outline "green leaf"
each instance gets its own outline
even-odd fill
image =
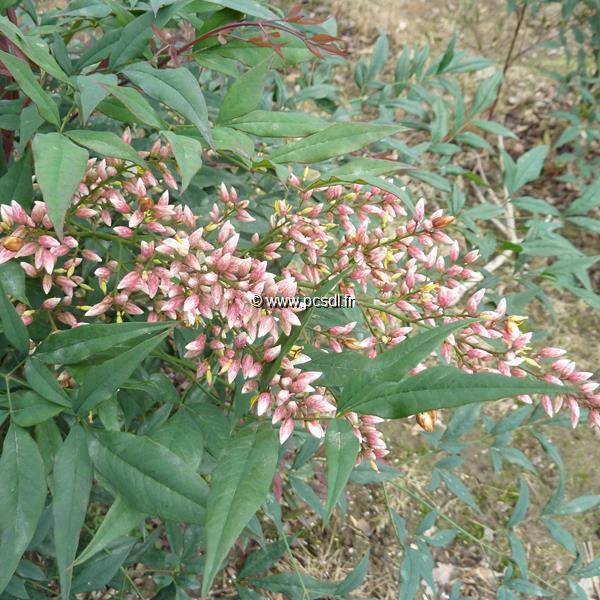
[[[78,394],[78,413],[83,416],[101,402],[109,398],[133,373],[142,362],[167,336],[169,332],[163,332],[139,343],[129,350],[93,368],[86,372],[84,380]]]
[[[36,393],[30,390],[18,390],[12,394],[11,402],[12,406],[11,418],[18,425],[22,427],[29,427],[41,423],[63,411],[63,407],[48,401]]]
[[[8,298],[1,280],[0,281],[0,319],[4,334],[10,343],[22,354],[26,355],[29,350],[29,336],[26,327],[17,313],[15,308]]]
[[[324,521],[328,521],[340,497],[354,467],[360,447],[359,439],[355,436],[352,425],[345,419],[334,419],[328,423],[325,441],[325,447],[327,470],[327,497]]]
[[[56,61],[51,55],[46,44],[40,37],[29,34],[25,36],[19,28],[15,25],[5,16],[0,16],[0,31],[9,38],[11,42],[17,46],[22,52],[43,70],[53,77],[65,83],[69,83],[69,79]],[[6,8],[6,2],[0,2],[0,8]],[[9,2],[8,5],[12,4],[16,4],[16,2]]]
[[[517,578],[510,581],[509,586],[511,589],[521,594],[528,596],[533,596],[552,597],[553,594],[544,590],[544,589],[539,586],[528,581],[522,578]]]
[[[17,567],[35,532],[44,507],[46,496],[45,472],[44,465],[36,444],[26,431],[15,425],[11,424],[5,436],[0,464],[0,535],[0,594],[4,591]]]
[[[370,554],[370,550],[368,550],[356,566],[337,587],[335,591],[335,596],[343,596],[353,591],[362,584],[366,576]]]
[[[118,544],[104,555],[95,557],[92,561],[79,571],[74,579],[71,590],[72,594],[79,594],[96,590],[101,590],[110,583],[127,558],[136,542],[136,540],[123,540],[123,542]]]
[[[177,135],[168,131],[160,132],[170,143],[176,160],[182,175],[182,184],[181,193],[185,191],[194,176],[202,166],[202,144],[197,140],[187,136]]]
[[[243,13],[247,15],[256,17],[260,19],[276,19],[277,15],[264,6],[262,3],[254,0],[205,0],[208,4],[213,4],[224,7]]]
[[[542,521],[552,538],[561,545],[569,552],[576,555],[577,550],[577,546],[575,541],[569,532],[556,521],[545,517]]]
[[[84,125],[87,121],[100,102],[106,98],[110,92],[104,83],[114,86],[118,86],[118,79],[116,75],[112,74],[107,74],[95,73],[90,75],[81,75],[76,78],[76,82],[79,89],[82,109],[82,118]]]
[[[592,561],[584,567],[573,572],[573,576],[574,575],[579,578],[586,578],[595,577],[600,575],[600,556]]]
[[[514,194],[518,190],[528,183],[536,179],[539,175],[542,169],[544,161],[549,151],[549,145],[543,145],[532,149],[525,153],[517,160],[515,169],[514,176],[504,180],[510,194]]]
[[[150,0],[150,4],[152,8],[153,12],[156,17],[157,12],[158,14],[159,9],[165,6],[173,4],[176,0]]]
[[[286,551],[286,544],[284,540],[279,541],[268,544],[263,548],[256,550],[249,554],[241,570],[238,575],[239,580],[254,576],[269,569],[278,561],[282,558]]]
[[[292,477],[290,480],[294,491],[320,518],[324,520],[325,513],[321,499],[316,493],[312,486],[310,485],[304,480],[297,477]]]
[[[57,106],[52,99],[50,95],[43,90],[29,66],[26,62],[6,52],[0,51],[0,60],[6,67],[18,84],[20,89],[33,101],[42,117],[56,126],[60,126],[60,118]]]
[[[512,532],[507,533],[510,542],[512,559],[519,569],[521,576],[526,579],[528,576],[528,563],[526,550],[521,540]]]
[[[32,179],[33,169],[31,152],[27,150],[20,159],[13,163],[6,173],[0,179],[0,196],[4,202],[8,202],[12,200],[19,202],[22,206],[27,207],[31,204],[33,193]],[[35,107],[31,107],[35,110]]]
[[[234,81],[223,98],[221,102],[220,110],[218,118],[218,123],[225,123],[254,111],[260,103],[263,94],[266,77],[271,63],[270,57],[249,70]]]
[[[470,374],[453,367],[434,367],[399,382],[387,382],[373,383],[366,395],[349,397],[343,394],[338,406],[341,411],[346,412],[352,411],[380,416],[384,418],[401,418],[429,410],[458,406],[474,402],[491,401],[523,394],[538,393],[554,394],[564,392],[566,388],[527,378],[507,377],[492,373],[480,373]]]
[[[486,132],[503,137],[507,137],[517,139],[518,136],[514,134],[511,130],[499,123],[495,121],[481,120],[473,120],[472,125]]]
[[[322,176],[322,180],[327,181],[332,178],[342,181],[353,182],[366,181],[366,176],[376,176],[406,169],[408,165],[394,161],[379,159],[360,158],[353,159],[343,165],[326,172]]]
[[[102,86],[115,98],[124,105],[129,112],[141,123],[146,124],[155,129],[163,129],[166,125],[165,121],[159,116],[152,106],[140,92],[133,88],[106,84]]]
[[[311,163],[323,161],[333,157],[350,153],[398,132],[404,128],[394,125],[385,125],[361,123],[339,123],[330,126],[319,132],[311,135],[299,141],[287,144],[275,150],[270,157],[273,162],[284,164],[295,163]]]
[[[266,499],[277,464],[279,446],[276,434],[270,423],[263,423],[257,426],[250,425],[243,428],[231,440],[221,456],[213,472],[206,517],[207,554],[201,594],[207,594],[224,558],[248,522]]]
[[[36,350],[35,357],[45,363],[65,365],[80,363],[96,355],[110,350],[129,341],[172,327],[171,323],[127,322],[129,323],[101,324],[93,324],[54,333],[41,343]]]
[[[428,171],[416,170],[410,171],[410,176],[415,178],[425,183],[443,191],[449,193],[452,191],[452,187],[449,181],[439,174]]]
[[[153,440],[164,446],[184,460],[184,461],[195,469],[198,469],[202,460],[203,452],[203,435],[202,430],[194,418],[190,418],[189,412],[181,409],[165,423],[154,432],[150,436]]]
[[[89,443],[90,455],[96,469],[131,507],[143,513],[155,515],[167,520],[204,524],[205,506],[208,493],[208,486],[195,470],[175,454],[160,444],[146,437],[120,432],[99,432]]]
[[[511,463],[521,467],[537,475],[537,471],[533,464],[525,454],[520,450],[516,448],[507,447],[505,448],[500,448],[499,451],[503,457]]]
[[[262,137],[304,137],[324,129],[329,125],[326,121],[310,114],[297,111],[276,111],[256,110],[242,116],[233,119],[226,123],[229,127]]]
[[[538,213],[544,215],[560,216],[560,212],[556,207],[541,199],[528,196],[524,196],[512,200],[513,205],[533,213]]]
[[[565,212],[568,215],[583,214],[597,207],[600,203],[600,178],[599,178],[585,188],[581,195],[568,206]]]
[[[244,133],[228,127],[215,127],[212,132],[215,149],[220,152],[227,151],[234,153],[236,157],[241,158],[249,167],[254,154],[254,143],[252,139]]]
[[[350,351],[338,352],[326,352],[310,347],[306,347],[302,352],[311,358],[310,365],[313,370],[323,373],[318,380],[318,385],[322,385],[328,387],[344,387],[355,377],[360,373],[368,372],[370,368],[370,359],[356,352]]]
[[[229,440],[231,427],[230,422],[220,408],[208,402],[192,402],[190,401],[181,409],[186,411],[192,419],[194,419],[203,433],[207,450],[214,458],[218,457]]]
[[[431,535],[424,538],[428,544],[437,547],[445,547],[452,542],[458,533],[458,530],[454,529],[444,529],[446,530],[441,530]]]
[[[84,175],[86,169],[89,156],[87,151],[73,143],[65,136],[59,133],[38,134],[33,138],[33,149],[36,179],[41,189],[44,200],[48,207],[48,214],[58,235],[62,239],[64,221],[67,210],[71,205],[71,199]]]
[[[493,150],[492,146],[482,137],[472,132],[464,132],[464,133],[457,135],[455,139],[457,143],[464,144],[471,147],[479,149],[483,149],[491,153]]]
[[[473,116],[481,112],[490,105],[491,105],[497,96],[497,89],[503,78],[503,73],[500,71],[496,71],[492,76],[482,81],[479,85],[475,93],[470,110],[470,115]]]
[[[85,431],[75,423],[56,456],[53,474],[54,483],[52,508],[54,523],[54,543],[62,598],[66,600],[70,599],[70,591],[72,576],[72,564],[76,554],[81,530],[85,519],[92,483],[92,465],[88,454]]]
[[[529,502],[529,490],[527,482],[524,477],[520,477],[520,489],[519,496],[514,509],[512,516],[506,524],[506,528],[511,529],[525,518],[528,510]]]
[[[154,21],[154,16],[151,12],[147,12],[133,20],[124,27],[121,32],[120,38],[116,44],[112,47],[109,60],[109,69],[114,69],[141,55],[148,47],[148,43],[153,34],[152,25]]]
[[[106,131],[78,130],[71,130],[64,133],[72,140],[79,145],[85,147],[102,156],[118,158],[123,159],[147,168],[145,161],[139,155],[132,146],[124,142],[119,136],[114,133]]]
[[[144,519],[144,514],[130,506],[121,496],[117,496],[92,539],[90,542],[73,563],[74,565],[78,565],[88,560],[109,546],[117,539],[127,534],[138,524]]]
[[[352,403],[356,397],[363,396],[372,385],[381,381],[399,381],[405,377],[409,371],[430,355],[452,333],[473,323],[475,319],[467,319],[462,321],[438,326],[406,340],[381,354],[374,360],[362,358],[362,365],[355,359],[348,358],[348,367],[357,369],[353,378],[349,379],[347,387],[344,391],[343,401]]]
[[[459,477],[448,471],[440,470],[439,474],[449,491],[474,510],[479,511],[479,508],[468,488]]]
[[[2,285],[6,294],[13,297],[21,302],[29,304],[25,294],[25,274],[23,270],[16,261],[10,261],[0,265],[0,282]]]
[[[338,584],[334,582],[325,581],[320,581],[308,575],[301,574],[299,571],[294,573],[279,573],[256,580],[252,580],[252,585],[273,592],[277,592],[285,595],[289,598],[308,600],[314,600],[331,597],[334,594]]]
[[[584,512],[593,508],[600,504],[600,495],[583,495],[567,503],[554,512],[554,514],[563,515],[579,513]]]
[[[382,70],[389,57],[389,43],[388,36],[383,32],[380,33],[374,47],[368,72],[367,79],[370,81]]]
[[[441,98],[436,98],[432,106],[434,117],[430,125],[431,137],[432,142],[435,143],[440,142],[448,134],[450,117],[448,107],[445,101]]]
[[[60,406],[69,408],[73,407],[71,401],[63,389],[59,385],[55,376],[44,364],[35,357],[31,356],[27,361],[24,370],[27,382],[31,385],[32,389],[45,399]]]
[[[132,82],[140,87],[151,97],[163,103],[180,114],[197,127],[204,138],[210,143],[212,142],[205,100],[198,82],[191,72],[183,67],[172,69],[156,69],[146,63],[138,63],[124,68],[124,73]]]
[[[34,436],[44,463],[46,475],[53,470],[55,457],[63,442],[62,436],[58,427],[53,419],[49,419],[35,426],[35,434]]]

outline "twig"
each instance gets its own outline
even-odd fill
[[[516,41],[526,14],[527,7],[527,3],[523,1],[518,17],[518,19],[504,64],[503,69],[503,79],[500,84],[496,98],[489,110],[488,115],[488,120],[492,120],[496,108],[499,100],[506,74],[513,62],[513,54]]]

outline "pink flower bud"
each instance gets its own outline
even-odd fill
[[[273,347],[266,350],[264,354],[264,361],[268,363],[274,361],[279,355],[281,351],[281,345],[278,345]]]

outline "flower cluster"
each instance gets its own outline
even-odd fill
[[[45,203],[36,201],[29,211],[14,201],[1,205],[0,263],[17,261],[30,279],[37,281],[46,298],[36,306],[16,305],[26,325],[46,314],[55,326],[79,327],[93,319],[111,322],[136,318],[151,321],[171,320],[193,332],[184,356],[198,380],[230,386],[238,379],[258,416],[269,415],[275,424],[280,423],[280,441],[285,442],[299,424],[314,436],[323,437],[328,419],[336,416],[336,401],[327,388],[319,385],[320,372],[310,370],[310,360],[301,350],[305,344],[332,352],[355,351],[373,357],[426,328],[472,317],[480,318],[447,338],[440,349],[444,360],[469,372],[488,371],[514,377],[532,376],[577,390],[554,397],[540,396],[543,406],[550,416],[566,405],[575,426],[582,406],[587,408],[590,422],[600,426],[600,395],[588,372],[579,371],[559,348],[532,349],[523,318],[508,314],[505,299],[492,308],[484,304],[484,288],[467,297],[467,291],[482,277],[475,266],[479,252],[461,250],[461,245],[447,233],[454,219],[438,210],[427,216],[422,198],[409,212],[398,197],[381,189],[359,185],[304,189],[298,177],[291,175],[285,196],[275,202],[266,229],[249,237],[241,236],[237,223],[254,222],[252,203],[239,198],[236,190],[223,185],[206,219],[194,214],[187,205],[172,203],[170,190],[178,187],[171,171],[171,148],[158,139],[144,157],[153,168],[148,171],[119,159],[91,160],[67,214],[64,238],[56,237]],[[252,296],[290,296],[315,293],[326,279],[338,274],[340,292],[355,297],[361,320],[327,323],[322,318],[306,323],[292,353],[282,356],[282,342],[302,320],[301,309],[281,308],[266,310],[252,305]],[[387,453],[377,425],[379,417],[345,413],[361,443],[360,459],[378,459]],[[414,368],[413,374],[433,365],[435,356]],[[431,428],[431,419],[420,418],[419,422]],[[126,130],[122,138],[130,144],[132,135]],[[519,399],[531,403],[529,395]]]

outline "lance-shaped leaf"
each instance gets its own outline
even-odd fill
[[[13,297],[23,303],[29,304],[26,296],[25,283],[25,274],[22,268],[18,265],[16,261],[10,261],[1,265],[0,266],[0,284],[3,286],[5,294]]]
[[[163,103],[168,107],[174,110],[196,126],[205,139],[210,143],[212,142],[208,120],[208,114],[206,104],[199,83],[190,71],[183,67],[172,69],[157,69],[146,63],[138,63],[127,67],[123,71],[127,78],[142,89],[151,97]]]
[[[112,359],[106,361],[100,365],[89,370],[86,375],[78,394],[79,414],[84,415],[104,400],[108,399],[133,373],[141,363],[167,336],[169,332],[164,332],[139,343],[129,350]]]
[[[89,156],[87,151],[69,140],[66,136],[59,133],[38,134],[34,137],[33,144],[34,161],[36,178],[48,208],[48,214],[59,237],[63,236],[63,228],[66,212],[71,204],[71,199],[77,188],[85,172]]]
[[[126,63],[131,60],[136,58],[148,47],[148,43],[153,34],[152,25],[154,21],[154,16],[151,12],[147,12],[129,22],[122,30],[119,41],[113,46],[109,60],[109,69],[113,70],[117,67]]]
[[[139,524],[144,518],[144,514],[131,506],[120,496],[117,496],[103,520],[91,541],[72,564],[78,565],[88,560],[109,546],[119,538],[127,534]]]
[[[0,459],[0,530],[0,595],[4,591],[17,567],[35,532],[44,507],[46,492],[44,464],[36,444],[26,431],[12,423],[6,434]]]
[[[175,454],[160,444],[147,437],[120,432],[107,432],[97,433],[89,445],[90,456],[96,469],[110,484],[117,493],[134,509],[146,514],[155,515],[167,520],[204,524],[206,499],[208,494],[208,486],[192,467]]]
[[[447,337],[456,331],[464,328],[475,321],[475,319],[466,319],[453,323],[437,326],[406,340],[379,355],[374,360],[366,362],[366,367],[356,376],[350,380],[344,391],[344,401],[353,404],[357,398],[363,398],[372,386],[383,381],[390,382],[397,382],[401,380],[415,367],[423,360],[427,358]]]
[[[193,177],[202,166],[202,146],[201,142],[191,137],[176,134],[163,130],[162,134],[170,143],[182,177],[182,184],[181,193],[186,190]]]
[[[42,396],[45,399],[60,406],[71,408],[72,404],[70,399],[59,385],[55,376],[41,361],[34,357],[30,357],[26,362],[24,371],[27,382],[31,385],[32,389]]]
[[[324,521],[328,521],[355,465],[356,458],[360,448],[360,443],[353,431],[351,424],[345,419],[334,419],[328,423],[325,441],[325,447],[327,470],[327,497]]]
[[[253,16],[262,19],[276,19],[277,15],[270,10],[260,2],[255,0],[207,0],[207,2],[241,12],[249,16]]]
[[[82,119],[85,124],[100,102],[109,95],[110,92],[104,84],[117,86],[118,82],[118,78],[113,74],[103,74],[98,73],[87,75],[81,75],[76,78],[76,82],[80,92],[80,99],[82,110]]]
[[[276,433],[269,423],[263,423],[257,426],[253,424],[245,427],[232,439],[222,454],[213,473],[206,515],[207,551],[202,591],[203,595],[207,594],[224,558],[248,522],[266,499],[277,464],[279,446]]]
[[[529,489],[526,478],[522,476],[520,478],[520,487],[519,496],[514,508],[512,515],[506,525],[508,529],[512,528],[526,517],[529,505]]]
[[[154,334],[173,325],[167,323],[130,322],[117,324],[92,324],[55,333],[42,342],[35,353],[35,357],[45,363],[66,365],[80,363],[92,357],[149,334]]]
[[[7,36],[24,54],[51,76],[66,83],[70,83],[67,76],[56,61],[49,52],[48,48],[44,41],[39,37],[30,34],[26,35],[5,16],[0,16],[0,32]],[[6,2],[0,2],[0,8],[5,8],[17,2]]]
[[[249,113],[231,120],[226,124],[230,127],[251,134],[263,137],[304,137],[325,129],[329,124],[324,120],[309,114],[297,111],[277,111],[255,110]]]
[[[88,453],[86,435],[84,430],[77,423],[71,430],[56,456],[53,474],[54,483],[52,508],[54,524],[54,541],[62,599],[67,600],[70,596],[70,592],[72,577],[72,564],[76,554],[81,530],[84,522],[92,483],[92,466]]]
[[[552,394],[564,393],[572,389],[529,378],[507,377],[493,373],[480,373],[470,374],[453,367],[434,367],[421,372],[413,377],[409,377],[399,382],[382,381],[378,383],[374,382],[362,396],[342,394],[338,407],[343,412],[355,411],[360,413],[395,419],[410,416],[424,411],[457,406],[477,402],[496,400],[524,394],[535,394],[539,393]]]
[[[29,427],[41,423],[63,411],[63,407],[51,402],[49,402],[32,390],[18,390],[12,394],[12,418],[14,422],[22,427]]]
[[[0,320],[4,334],[10,343],[22,354],[27,354],[29,347],[29,336],[26,327],[17,313],[15,308],[9,300],[5,292],[2,282],[0,280]]]
[[[310,366],[311,370],[322,372],[317,384],[329,387],[344,387],[354,378],[363,373],[368,373],[372,359],[353,351],[335,352],[325,352],[321,350],[306,346],[302,352],[311,358]]]
[[[0,50],[0,60],[5,66],[18,84],[20,89],[33,101],[42,117],[56,126],[60,126],[60,118],[57,106],[52,99],[50,95],[43,90],[27,63],[13,55]]]
[[[410,165],[394,161],[381,159],[358,158],[354,159],[343,165],[335,168],[323,174],[322,180],[327,181],[334,179],[353,183],[359,181],[366,181],[366,176],[376,176],[401,170],[411,169]],[[310,187],[316,187],[312,183]]]
[[[145,161],[140,157],[133,147],[123,141],[119,136],[114,133],[106,131],[76,130],[72,130],[65,133],[69,138],[79,145],[83,146],[102,156],[120,158],[147,168]]]
[[[200,425],[186,409],[181,409],[153,433],[150,437],[176,454],[195,469],[197,469],[202,461],[204,437]]]
[[[161,129],[166,127],[166,123],[157,113],[152,106],[140,92],[133,88],[129,87],[125,87],[109,84],[103,84],[103,87],[115,98],[125,106],[137,122],[146,124],[156,129]],[[102,110],[104,103],[101,104],[99,109]]]
[[[246,72],[235,80],[223,98],[220,109],[218,120],[219,123],[225,123],[235,118],[249,113],[256,109],[260,102],[263,92],[266,78],[270,65],[271,59],[268,58]]]
[[[33,170],[32,157],[31,153],[28,149],[21,157],[21,158],[13,163],[8,170],[0,179],[0,197],[7,199],[15,200],[25,207],[30,207],[33,194],[32,178]],[[22,140],[24,135],[23,126],[20,130]],[[35,107],[27,107],[37,112]],[[21,114],[22,119],[26,109]]]
[[[395,125],[386,125],[362,123],[344,123],[342,124],[335,124],[321,131],[299,141],[287,144],[272,152],[270,157],[273,162],[284,164],[293,163],[313,163],[323,161],[336,156],[344,155],[399,132],[403,128]]]

